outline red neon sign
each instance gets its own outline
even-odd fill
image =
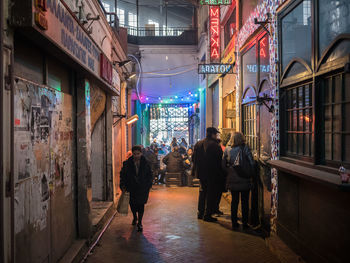
[[[220,58],[220,7],[218,6],[210,6],[210,44],[211,60],[219,60]]]
[[[266,58],[267,55],[265,50],[266,46],[266,42],[267,38],[265,37],[260,43],[260,57],[265,58]]]

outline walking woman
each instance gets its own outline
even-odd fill
[[[249,200],[249,194],[251,187],[251,180],[255,165],[254,162],[251,151],[245,143],[244,135],[239,132],[235,132],[232,136],[228,147],[226,147],[223,158],[223,167],[226,168],[227,174],[227,178],[226,185],[228,190],[230,190],[232,196],[231,209],[231,213],[232,227],[235,231],[239,226],[237,219],[237,213],[239,201],[239,196],[241,199],[242,216],[243,230],[248,228]]]
[[[141,232],[143,231],[142,220],[144,212],[144,205],[147,203],[150,189],[152,186],[152,180],[153,178],[151,169],[145,158],[142,154],[142,148],[139,146],[134,146],[132,149],[132,157],[131,157],[123,163],[123,166],[120,175],[120,187],[122,191],[128,191],[130,194],[130,206],[133,214],[133,218],[132,225],[137,225],[138,231]]]

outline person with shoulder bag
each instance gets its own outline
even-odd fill
[[[228,146],[225,150],[223,158],[223,167],[226,171],[227,175],[226,184],[227,189],[231,192],[232,197],[231,208],[232,229],[236,229],[240,226],[237,221],[237,214],[239,199],[241,199],[242,217],[243,228],[248,229],[249,201],[249,195],[251,187],[251,182],[255,169],[255,163],[250,149],[245,142],[244,136],[241,132],[236,132],[232,135]]]

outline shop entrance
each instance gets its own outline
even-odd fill
[[[170,146],[172,139],[175,137],[179,142],[183,137],[189,143],[189,117],[193,110],[193,106],[189,104],[176,104],[162,105],[152,104],[150,107],[150,140],[157,139],[157,142],[163,143]]]

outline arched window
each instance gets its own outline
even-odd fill
[[[257,142],[257,117],[256,96],[256,92],[254,88],[255,87],[249,87],[245,90],[242,102],[242,130],[245,136],[247,144],[248,144],[254,152],[255,150],[256,152],[258,143]]]
[[[324,164],[336,167],[342,165],[350,169],[350,125],[348,125],[350,116],[350,94],[349,90],[350,76],[345,67],[350,61],[350,2],[345,0],[296,0],[290,2],[279,14],[280,46],[279,50],[280,64],[280,85],[281,154],[289,157],[298,158],[318,164]]]

